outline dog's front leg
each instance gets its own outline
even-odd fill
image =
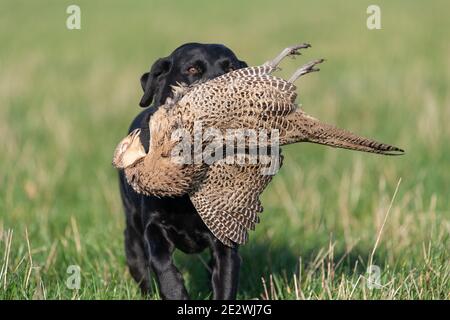
[[[218,240],[214,238],[211,242],[211,251],[212,261],[211,259],[212,274],[211,283],[212,281],[213,299],[216,300],[232,300],[236,299],[237,289],[238,287],[241,258],[238,252],[238,248],[231,248],[223,244]]]
[[[166,232],[162,227],[157,224],[149,223],[146,228],[145,233],[145,241],[149,259],[149,263],[156,277],[161,297],[164,299],[173,300],[182,300],[189,299],[187,291],[184,285],[183,277],[174,264],[172,256],[174,249],[174,245],[167,236]]]

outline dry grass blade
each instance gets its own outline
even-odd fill
[[[5,249],[3,262],[2,269],[0,273],[0,281],[3,280],[3,286],[5,291],[7,287],[7,276],[9,265],[10,256],[12,239],[13,235],[13,230],[9,228],[4,235],[5,239],[4,241],[5,245]]]
[[[27,228],[25,228],[25,235],[26,239],[28,256],[29,260],[29,266],[25,282],[25,288],[28,288],[29,280],[32,272],[33,266],[33,262],[32,258],[31,249],[28,232]]]
[[[384,220],[378,232],[376,241],[375,242],[373,249],[370,255],[368,266],[371,266],[373,262],[373,258],[381,238],[382,233],[392,207],[400,186],[402,180],[401,177],[398,181],[396,188],[392,197],[391,200],[390,204],[384,218]]]

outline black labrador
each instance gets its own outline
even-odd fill
[[[131,275],[139,284],[143,293],[147,293],[150,288],[150,268],[155,275],[162,299],[189,299],[181,274],[174,264],[173,255],[175,248],[190,254],[201,252],[209,246],[211,253],[211,285],[214,299],[235,299],[237,291],[239,272],[241,260],[237,248],[229,248],[216,239],[202,221],[187,195],[179,198],[160,198],[145,196],[136,193],[126,181],[123,172],[119,172],[120,190],[126,216],[125,245],[127,261]],[[141,83],[144,93],[140,103],[140,107],[149,107],[153,100],[153,106],[140,113],[133,121],[129,131],[141,127],[141,140],[148,151],[149,137],[148,120],[157,109],[161,105],[172,95],[171,86],[179,82],[190,84],[196,81],[211,79],[235,69],[247,67],[246,63],[238,59],[232,51],[223,45],[211,44],[188,43],[179,47],[168,56],[157,60],[148,72],[141,77]]]

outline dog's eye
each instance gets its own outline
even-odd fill
[[[189,74],[194,75],[201,73],[201,70],[199,68],[192,66],[190,67],[189,67],[187,71],[188,71]]]

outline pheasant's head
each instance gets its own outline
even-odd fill
[[[112,163],[114,167],[120,169],[124,169],[133,165],[140,159],[147,155],[143,146],[140,140],[140,129],[136,129],[133,131],[119,143],[115,150]]]

